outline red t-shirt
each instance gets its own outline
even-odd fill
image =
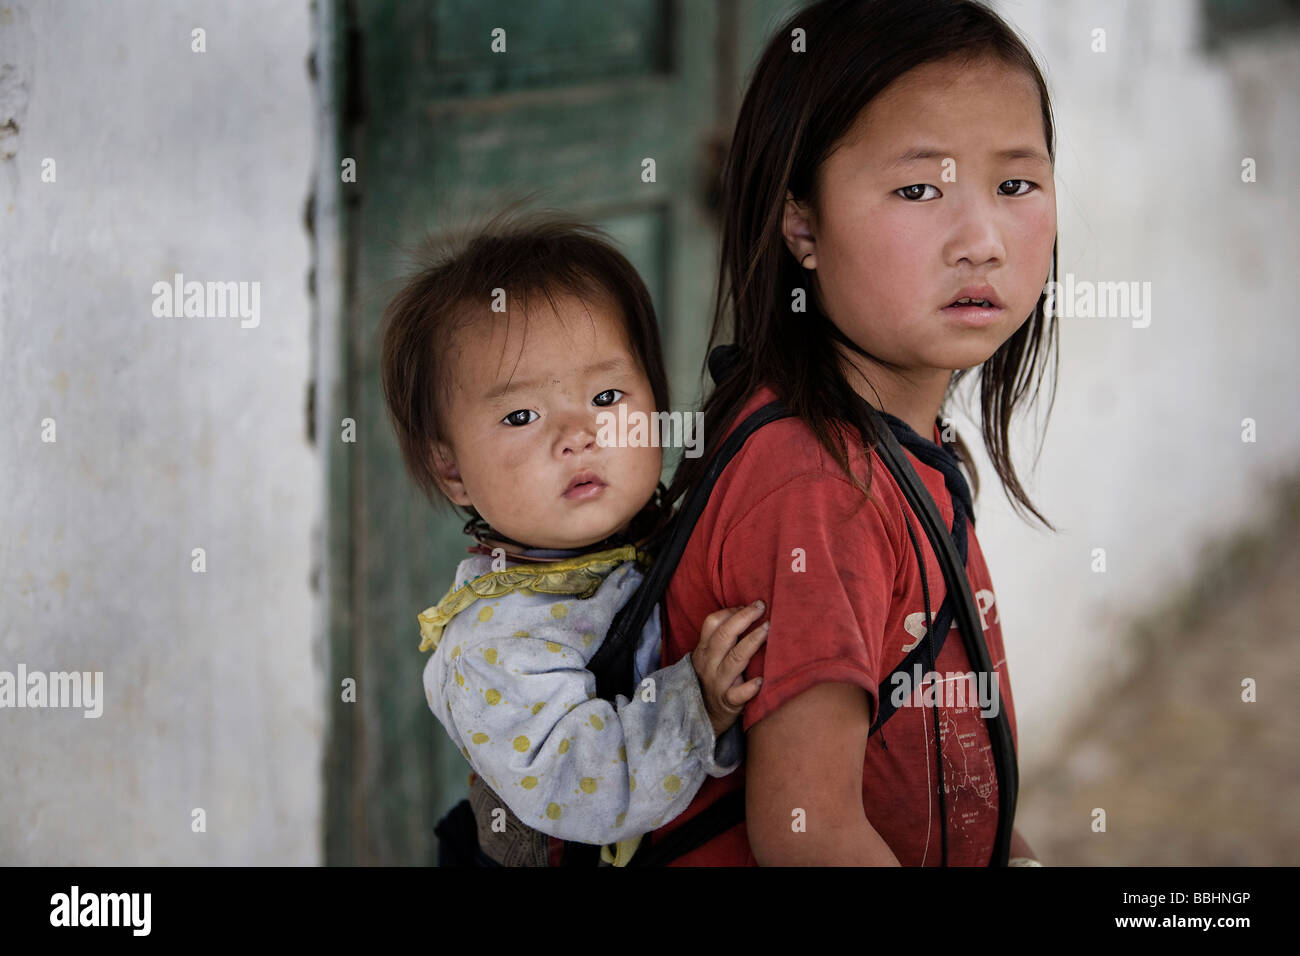
[[[696,646],[705,616],[719,609],[764,600],[772,626],[764,645],[751,660],[745,679],[763,675],[764,685],[742,714],[745,730],[800,693],[821,682],[848,682],[862,687],[869,695],[874,720],[879,687],[925,632],[925,608],[921,576],[903,515],[906,510],[925,560],[932,616],[937,614],[946,592],[939,561],[882,459],[873,451],[871,501],[866,501],[803,422],[794,417],[767,424],[752,435],[719,477],[666,594],[665,664],[678,660]],[[935,774],[933,706],[903,706],[867,742],[863,772],[863,800],[866,817],[904,866],[941,865],[940,820]],[[996,834],[998,805],[995,762],[972,681],[967,705],[939,705],[950,865],[988,865]],[[969,522],[967,570],[1014,741],[1015,719],[998,612],[988,570]],[[743,823],[676,861],[673,865],[755,865]],[[665,835],[720,797],[744,785],[745,766],[724,778],[708,778],[688,810],[655,833]],[[972,671],[955,620],[934,667],[941,676]],[[953,507],[941,472],[906,454],[930,492],[947,527],[952,528]],[[855,474],[866,481],[865,451],[850,427],[849,455]],[[777,396],[766,386],[752,396],[731,427]]]

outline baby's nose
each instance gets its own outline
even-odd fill
[[[597,436],[595,430],[584,424],[572,425],[564,431],[561,439],[564,450],[575,453],[589,450],[597,447]]]

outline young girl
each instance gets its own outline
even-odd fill
[[[725,735],[759,681],[742,684],[741,672],[765,634],[760,628],[736,643],[762,606],[721,610],[702,619],[699,649],[661,669],[658,614],[647,625],[636,652],[637,693],[612,702],[596,697],[596,679],[586,668],[615,616],[641,581],[639,545],[657,526],[662,456],[659,442],[600,442],[601,416],[627,410],[628,421],[668,409],[667,383],[650,296],[632,266],[591,227],[551,217],[497,221],[460,249],[422,269],[391,302],[385,319],[383,373],[385,394],[408,467],[421,487],[467,509],[479,546],[459,566],[446,597],[420,614],[421,650],[434,650],[423,676],[429,706],[475,769],[470,796],[481,853],[501,865],[548,865],[554,861],[547,835],[588,844],[608,844],[603,861],[622,866],[635,849],[640,835],[681,813],[706,777],[730,774],[740,760],[740,731]]]
[[[669,587],[665,661],[687,653],[708,610],[762,597],[769,605],[770,636],[746,672],[765,681],[742,718],[747,740],[744,773],[706,783],[689,809],[655,836],[665,835],[742,785],[746,819],[677,861],[677,865],[988,865],[994,843],[999,798],[989,736],[978,703],[954,704],[941,689],[931,707],[906,694],[877,733],[869,733],[892,695],[884,680],[921,641],[926,670],[951,681],[973,671],[951,614],[933,614],[946,597],[941,568],[900,491],[875,451],[864,402],[880,410],[934,499],[962,554],[1014,739],[1014,713],[999,612],[958,461],[974,474],[968,453],[940,417],[953,387],[968,370],[980,368],[984,442],[1009,495],[1044,522],[1021,488],[1008,457],[1007,425],[1055,332],[1044,313],[1042,292],[1055,270],[1054,133],[1045,83],[1021,40],[990,10],[966,0],[823,0],[794,15],[773,37],[755,71],[738,117],[726,171],[720,284],[712,340],[720,340],[728,301],[734,323],[734,361],[705,404],[706,453],[680,467],[667,498],[675,501],[691,487],[730,430],[756,408],[780,397],[797,415],[760,428],[721,475]],[[1034,854],[1014,832],[1010,856],[1028,866]],[[925,563],[918,567],[911,542],[918,537]]]

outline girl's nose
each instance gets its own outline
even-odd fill
[[[960,204],[954,228],[949,240],[945,257],[950,265],[956,266],[964,261],[975,267],[991,262],[999,262],[1006,256],[997,210],[989,203],[972,200]]]

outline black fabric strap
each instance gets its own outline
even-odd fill
[[[721,835],[745,820],[745,792],[742,788],[726,794],[669,833],[656,837],[643,849],[639,848],[629,865],[634,866],[664,866]]]
[[[971,663],[975,670],[994,674],[966,572],[966,519],[974,520],[969,491],[952,452],[921,439],[902,421],[879,411],[855,396],[878,431],[877,449],[921,523],[942,567],[947,591],[931,633],[936,658],[955,616]],[[631,697],[634,647],[654,607],[662,598],[717,479],[747,438],[762,425],[793,414],[778,400],[755,411],[727,437],[673,521],[672,533],[641,585],[614,620],[607,637],[588,667],[596,676],[599,696],[611,700],[620,693]],[[630,865],[663,865],[705,844],[744,820],[744,789],[731,792],[658,840],[648,835]],[[1018,783],[1016,757],[1004,708],[994,718],[986,717],[994,752],[999,794],[998,830],[990,865],[1007,864]],[[923,461],[941,471],[953,499],[954,528],[946,529],[931,496],[904,454],[898,436]],[[708,357],[714,382],[722,380],[734,363],[735,346],[719,346]],[[894,711],[885,714],[893,674],[880,690],[881,709],[870,732],[875,733]],[[923,650],[920,643],[894,672],[909,672]]]
[[[974,513],[969,489],[955,454],[948,449],[921,437],[907,423],[888,413],[876,411],[899,443],[926,464],[942,473],[952,501],[954,520],[951,532],[963,569],[967,563],[967,517],[974,525]],[[875,734],[897,710],[892,701],[895,674],[911,675],[915,666],[931,652],[936,659],[945,643],[953,621],[954,610],[951,590],[945,588],[945,596],[929,630],[933,651],[927,649],[924,641],[919,641],[878,688],[878,709],[869,734]],[[918,562],[923,559],[918,552]]]
[[[877,449],[921,523],[940,560],[948,593],[954,597],[954,612],[965,644],[969,662],[975,671],[995,675],[983,636],[983,629],[962,560],[930,494],[911,465],[890,428],[877,428],[879,435]],[[989,866],[1005,866],[1008,860],[1018,787],[1018,770],[1015,751],[1005,707],[999,706],[996,716],[984,715],[994,754],[999,797],[997,834]],[[867,413],[878,417],[879,413],[861,398],[857,399]]]
[[[572,866],[581,867],[594,867],[600,864],[600,846],[572,841],[565,841],[563,848],[560,865],[564,867]]]
[[[708,501],[713,487],[724,468],[750,435],[765,424],[792,415],[780,402],[773,402],[753,412],[730,434],[712,458],[707,469],[676,516],[671,534],[637,590],[615,617],[604,641],[588,664],[588,670],[596,676],[598,696],[611,701],[620,693],[630,698],[635,689],[633,685],[633,663],[636,645],[646,622],[665,593],[693,530]]]
[[[915,433],[901,421],[864,403],[868,414],[875,416],[879,452],[922,525],[945,573],[946,597],[934,622],[934,656],[938,655],[956,611],[970,664],[978,670],[993,673],[966,571],[967,546],[965,527],[967,516],[974,523],[968,487],[951,452],[930,442],[913,442],[904,435],[904,439],[921,460],[941,470],[953,499],[954,529],[948,534],[932,498],[900,447],[896,432]],[[744,789],[728,794],[638,853],[632,865],[663,865],[707,843],[744,820]],[[1018,768],[1005,710],[1000,707],[997,717],[987,718],[994,752],[999,792],[999,815],[997,835],[989,866],[1007,864],[1018,785]],[[870,733],[875,733],[894,712],[888,691],[892,686],[892,673],[880,689],[881,709]],[[708,475],[708,490],[740,445],[728,448],[728,441],[715,459]],[[779,410],[778,418],[790,416],[784,405],[776,401],[756,411],[741,427],[750,426],[766,410]],[[921,642],[893,673],[908,672],[925,651]],[[698,517],[698,511],[676,528],[688,535]],[[681,553],[678,549],[670,566],[674,570]]]

